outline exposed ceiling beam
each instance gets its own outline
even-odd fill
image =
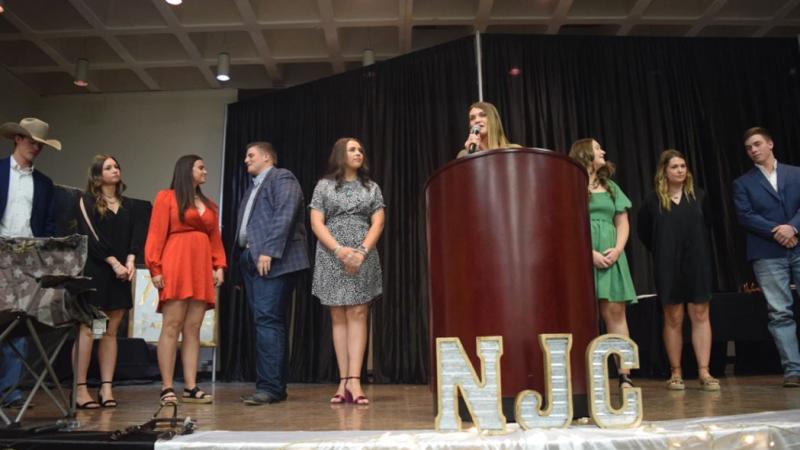
[[[548,24],[546,34],[557,34],[562,26],[567,20],[567,16],[573,4],[573,0],[555,0],[558,2],[552,17]]]
[[[270,78],[273,86],[280,85],[282,80],[282,75],[274,58],[271,50],[263,35],[262,30],[255,19],[255,14],[249,1],[245,0],[234,0],[250,37],[262,61],[261,62]]]
[[[341,46],[339,40],[338,31],[334,19],[333,7],[332,0],[318,0],[319,10],[325,39],[334,73],[339,73],[344,72],[345,66],[342,57]]]
[[[626,19],[622,24],[617,34],[621,36],[629,35],[631,30],[641,19],[644,13],[651,4],[653,0],[637,0]]]
[[[74,61],[68,61],[63,58],[60,53],[51,46],[42,38],[38,36],[28,24],[15,15],[13,11],[5,10],[3,16],[9,23],[18,29],[24,38],[29,40],[56,63],[59,70],[68,74],[74,78]],[[99,92],[98,87],[93,83],[89,83],[86,89],[92,92]]]
[[[686,36],[693,37],[698,35],[705,27],[709,25],[720,10],[726,5],[728,0],[713,0],[711,4],[706,9],[704,13],[696,20],[694,24],[686,34]]]

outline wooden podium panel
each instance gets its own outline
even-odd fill
[[[544,394],[543,359],[537,338],[540,333],[573,333],[573,344],[571,356],[573,395],[586,397],[585,349],[598,332],[598,319],[594,288],[588,210],[587,175],[584,169],[564,155],[541,149],[505,149],[478,153],[449,163],[431,176],[426,185],[427,233],[430,305],[431,387],[435,387],[435,338],[440,337],[459,337],[475,368],[480,367],[475,351],[475,336],[504,336],[504,353],[501,360],[502,389],[504,400],[525,389],[534,389]]]

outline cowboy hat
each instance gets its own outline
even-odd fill
[[[36,118],[23,118],[19,123],[7,122],[0,126],[0,135],[9,139],[13,139],[17,135],[27,136],[35,141],[48,146],[56,150],[61,150],[61,145],[60,141],[53,139],[47,139],[49,128],[49,124]]]

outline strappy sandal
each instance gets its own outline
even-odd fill
[[[160,400],[161,406],[172,405],[177,405],[178,399],[173,388],[171,387],[167,387],[162,390],[160,394]]]
[[[720,384],[719,380],[710,375],[699,378],[700,386],[703,391],[712,392],[720,390]],[[703,369],[708,369],[706,368],[700,368]]]
[[[619,374],[618,381],[620,389],[624,388],[625,387],[631,388],[635,387],[629,375],[627,374]],[[628,384],[628,386],[623,386],[624,384]]]
[[[96,401],[92,400],[86,402],[81,404],[76,402],[76,407],[77,409],[88,410],[92,410],[101,408],[101,404]],[[76,386],[87,386],[87,383],[83,382],[85,383],[77,383]]]
[[[685,382],[681,376],[673,375],[666,382],[666,388],[669,390],[681,391],[685,390]]]
[[[182,401],[185,403],[208,404],[213,403],[213,396],[204,392],[204,391],[197,386],[191,389],[192,390],[184,388],[182,396]]]
[[[98,394],[99,404],[104,408],[115,408],[118,406],[118,402],[114,399],[110,399],[104,400],[102,394],[102,389],[99,389]],[[112,381],[101,381],[101,388],[103,384],[109,384],[113,386]]]
[[[333,404],[340,404],[347,403],[347,399],[346,395],[337,393],[332,398],[331,396],[330,403]],[[341,380],[345,380],[345,386],[346,384],[346,380],[349,378],[345,377],[344,377],[339,380],[341,384]]]
[[[368,398],[364,394],[357,397],[354,397],[349,389],[347,389],[347,381],[345,384],[345,396],[346,402],[351,403],[357,405],[367,405],[370,403]],[[348,381],[350,379],[360,379],[360,377],[347,377]]]

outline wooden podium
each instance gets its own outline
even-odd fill
[[[508,420],[513,420],[513,402],[517,392],[533,388],[544,396],[544,361],[537,337],[543,333],[571,333],[573,337],[571,357],[573,398],[575,417],[587,416],[585,350],[590,341],[598,335],[598,319],[594,288],[588,212],[587,175],[584,169],[566,156],[546,150],[523,148],[480,152],[449,163],[435,172],[426,183],[427,236],[430,306],[430,386],[436,389],[435,338],[440,337],[459,337],[476,370],[481,366],[475,352],[475,337],[501,335],[504,340],[504,353],[501,360],[503,410]]]

